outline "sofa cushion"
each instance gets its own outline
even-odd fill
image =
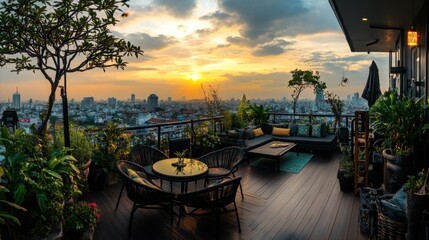
[[[293,136],[297,136],[298,129],[298,125],[292,124],[288,127],[291,129],[290,135]]]
[[[315,124],[317,125],[312,125],[311,128],[311,137],[315,137],[319,138],[322,137],[322,125],[320,124]]]
[[[290,130],[289,128],[285,128],[273,127],[272,135],[277,136],[290,136]]]
[[[236,130],[228,130],[226,133],[229,138],[236,139],[240,139],[240,132],[239,132]]]
[[[255,128],[257,129],[253,129],[252,132],[254,137],[259,137],[264,135],[263,130],[262,132],[262,128]]]
[[[310,135],[310,126],[308,125],[299,125],[298,127],[298,131],[297,136],[304,137],[309,137]]]

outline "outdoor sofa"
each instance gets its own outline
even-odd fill
[[[277,140],[296,143],[297,144],[296,149],[313,151],[312,150],[330,151],[334,150],[337,145],[337,138],[336,134],[328,133],[327,132],[325,124],[315,124],[311,125],[307,124],[296,124],[282,123],[280,124],[268,124],[261,127],[255,126],[249,126],[243,129],[229,130],[222,134],[221,135],[221,144],[225,146],[229,146],[233,145],[242,147],[246,152],[252,149],[274,140]]]

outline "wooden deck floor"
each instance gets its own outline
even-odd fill
[[[245,162],[241,164],[237,175],[243,177],[242,184],[244,191],[244,200],[238,192],[236,199],[242,228],[241,234],[238,230],[234,213],[223,214],[220,219],[220,239],[342,239],[369,239],[359,232],[358,218],[359,212],[359,198],[352,193],[344,193],[340,191],[336,173],[338,168],[339,154],[335,153],[328,157],[325,153],[315,153],[315,155],[299,174],[280,172],[252,167]],[[173,224],[170,224],[170,216],[167,212],[156,210],[141,209],[137,210],[134,216],[133,228],[129,237],[127,230],[131,204],[124,194],[119,207],[116,211],[115,206],[121,185],[117,184],[108,187],[103,191],[89,193],[88,201],[96,202],[101,209],[101,219],[97,226],[94,239],[98,240],[139,239],[215,239],[216,216],[185,217],[179,226],[175,216]],[[203,184],[198,182],[197,187]],[[190,188],[195,184],[189,184]]]

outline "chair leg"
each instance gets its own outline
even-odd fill
[[[123,183],[120,193],[118,197],[118,198],[115,209],[117,209],[120,201],[121,197],[125,184]]]
[[[216,209],[216,239],[219,239],[219,227],[220,211],[221,211],[220,209]]]
[[[137,206],[134,202],[131,212],[129,222],[128,231],[130,235],[131,233],[131,232],[133,217],[134,213],[138,207]]]
[[[179,204],[179,209],[178,220],[178,224],[180,227],[180,223],[182,216],[182,209],[185,207],[181,204]]]
[[[241,183],[241,181],[239,185],[242,198],[243,200],[244,198],[244,196],[242,187]],[[232,174],[235,179],[235,175],[233,172]]]
[[[241,182],[239,185],[242,198],[243,200],[244,198],[244,196],[242,187]]]
[[[236,202],[234,200],[234,206],[237,220],[239,231],[240,232],[241,232],[240,219],[239,221],[238,211],[236,206]]]

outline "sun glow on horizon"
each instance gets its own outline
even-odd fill
[[[196,81],[200,80],[200,75],[197,73],[193,73],[190,78],[191,78],[191,80],[195,82]]]

